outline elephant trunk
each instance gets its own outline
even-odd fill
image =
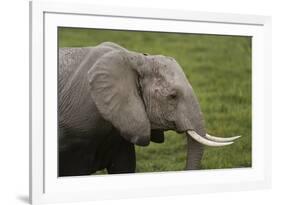
[[[187,149],[188,149],[187,154],[188,159],[187,162],[186,169],[191,170],[198,169],[200,168],[200,164],[203,153],[203,145],[211,146],[216,147],[229,145],[233,143],[233,141],[241,137],[239,136],[238,136],[226,138],[217,137],[207,134],[203,137],[199,135],[199,134],[192,130],[190,130],[186,132],[188,144]]]
[[[241,136],[237,136],[228,138],[224,138],[212,136],[206,133],[204,120],[203,115],[200,108],[199,103],[190,86],[190,92],[187,92],[187,104],[183,104],[179,107],[181,111],[178,115],[179,119],[176,124],[179,131],[184,131],[187,136],[188,145],[187,146],[187,162],[186,169],[191,170],[200,168],[200,163],[203,155],[203,151],[204,145],[208,146],[217,147],[224,146],[232,144],[234,139],[235,140]]]
[[[195,170],[200,168],[200,165],[203,154],[203,145],[199,143],[192,138],[188,136],[187,137],[187,160],[186,169],[189,170]]]
[[[190,89],[186,93],[187,98],[186,98],[185,102],[180,105],[179,108],[180,111],[178,115],[179,117],[176,124],[177,125],[177,129],[181,132],[185,132],[187,136],[187,156],[186,169],[191,170],[199,169],[200,167],[201,160],[203,155],[204,143],[190,136],[190,132],[194,131],[195,132],[202,136],[206,135],[204,119],[203,120],[203,115],[200,108],[199,103],[191,87],[187,87]]]

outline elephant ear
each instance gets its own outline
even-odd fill
[[[144,104],[140,96],[138,82],[139,75],[141,74],[141,68],[145,62],[144,58],[141,54],[125,51],[127,50],[115,50],[106,54],[99,59],[88,72],[88,79],[90,84],[91,96],[103,118],[112,123],[115,128],[119,130],[121,135],[126,139],[131,142],[138,145],[145,146],[150,143],[150,123],[145,110]]]

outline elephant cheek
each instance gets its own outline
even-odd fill
[[[179,132],[183,132],[188,130],[192,130],[193,128],[193,127],[190,122],[188,118],[182,114],[179,114],[179,116],[175,122],[176,127],[176,131]]]

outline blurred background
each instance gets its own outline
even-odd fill
[[[225,137],[237,135],[243,136],[233,144],[229,146],[217,148],[205,147],[202,163],[202,169],[232,168],[247,167],[251,166],[251,81],[251,37],[191,34],[125,31],[69,28],[58,28],[59,47],[72,47],[95,46],[104,41],[110,41],[118,44],[128,49],[143,53],[156,54],[160,54],[174,57],[182,67],[187,77],[191,83],[199,100],[205,119],[208,133],[218,136]],[[184,169],[186,162],[186,137],[170,130],[165,133],[165,142],[162,144],[156,144],[152,142],[148,147],[142,147],[136,146],[137,166],[137,172],[172,171],[179,171]]]

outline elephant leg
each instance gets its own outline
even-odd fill
[[[112,154],[112,158],[111,162],[107,168],[107,170],[109,174],[128,173],[134,173],[136,168],[136,161],[135,152],[135,148],[133,144],[123,139],[122,138],[120,144],[116,148]]]
[[[92,142],[88,140],[81,140],[85,139],[90,137],[74,131],[68,128],[59,128],[59,135],[60,139],[59,143],[58,164],[59,168],[58,172],[58,176],[72,176],[89,175],[94,172],[92,163],[93,163],[95,155],[95,148]]]
[[[71,151],[60,152],[59,155],[59,171],[58,175],[61,176],[74,176],[89,175],[93,173],[93,171],[91,167],[92,159],[92,155],[88,153],[84,153],[83,150],[85,149],[83,146],[82,148],[70,150]]]
[[[188,149],[187,153],[188,157],[186,169],[189,170],[195,170],[200,168],[200,165],[203,154],[203,145],[199,143],[190,137],[187,137],[188,143],[187,149]]]

